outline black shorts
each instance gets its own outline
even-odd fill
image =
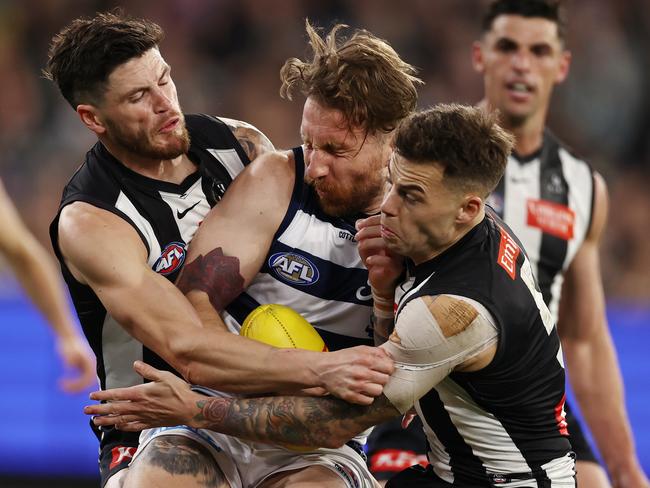
[[[397,418],[375,427],[368,441],[369,470],[379,480],[391,479],[395,474],[415,464],[426,465],[427,442],[420,419],[416,417],[406,430],[401,428],[401,418]],[[577,461],[582,461],[598,463],[596,456],[585,436],[581,426],[567,402],[565,408],[570,441]]]
[[[99,463],[101,487],[103,488],[109,478],[121,470],[127,468],[133,457],[137,449],[140,433],[124,432],[111,427],[101,427],[101,429],[94,425],[91,420],[90,424],[100,443]]]

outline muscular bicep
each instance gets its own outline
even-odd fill
[[[187,262],[177,282],[178,286],[200,310],[205,306],[199,302],[208,299],[214,310],[221,311],[249,285],[261,268],[275,234],[287,210],[293,187],[293,163],[286,154],[272,153],[259,158],[245,169],[234,181],[221,201],[211,210],[194,237],[189,247]]]
[[[466,371],[475,371],[489,364],[494,355],[498,338],[498,329],[492,316],[481,304],[468,298],[452,295],[439,295],[419,297],[412,300],[400,311],[395,325],[395,329],[388,342],[380,346],[387,350],[395,361],[395,370],[384,390],[384,394],[393,405],[401,412],[406,412],[424,395],[456,368]]]
[[[172,363],[170,356],[170,343],[177,332],[181,331],[183,326],[201,326],[198,317],[189,303],[171,282],[151,270],[147,263],[147,251],[137,232],[123,220],[109,212],[78,201],[63,209],[59,222],[59,245],[66,263],[78,280],[89,285],[96,294],[108,312],[127,332]]]

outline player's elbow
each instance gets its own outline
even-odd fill
[[[190,338],[178,337],[168,342],[169,359],[166,358],[170,363],[182,376],[186,381],[192,384],[201,384],[200,364],[196,359],[197,355],[196,352],[197,346],[196,342]]]

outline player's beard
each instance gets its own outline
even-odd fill
[[[344,217],[353,216],[364,213],[368,213],[372,205],[379,197],[382,193],[383,189],[383,179],[372,176],[357,174],[351,181],[349,185],[333,184],[322,179],[311,180],[309,183],[315,190],[321,209],[328,215],[336,217]]]
[[[188,152],[190,144],[190,138],[185,123],[184,117],[181,113],[180,117],[181,130],[180,134],[172,133],[167,135],[168,142],[163,145],[153,143],[152,141],[155,135],[149,133],[143,128],[134,133],[130,133],[123,130],[120,124],[108,119],[105,122],[112,141],[135,155],[149,159],[158,160],[166,160],[173,159]]]

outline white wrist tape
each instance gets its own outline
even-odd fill
[[[384,394],[402,414],[413,406],[415,402],[446,377],[455,367],[476,356],[498,341],[498,330],[493,318],[486,308],[474,300],[454,295],[440,295],[432,297],[428,296],[413,299],[401,310],[389,341],[382,345],[394,359],[396,369],[388,383],[384,388]]]

